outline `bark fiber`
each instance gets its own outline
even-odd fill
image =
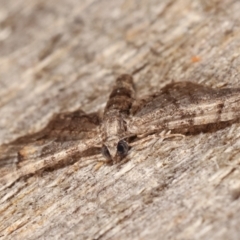
[[[123,72],[133,74],[138,97],[150,94],[173,81],[191,81],[217,88],[240,86],[240,1],[236,0],[161,0],[80,0],[0,0],[0,144],[8,143],[21,136],[35,132],[43,128],[54,114],[79,109],[89,112],[103,109],[116,77]],[[98,168],[96,162],[86,158],[53,171],[47,171],[21,179],[1,192],[0,207],[0,239],[240,239],[240,209],[240,125],[238,123],[212,133],[205,133],[162,141],[152,138],[141,146],[134,146],[130,154],[131,160],[120,167],[104,165]]]

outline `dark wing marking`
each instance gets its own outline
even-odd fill
[[[72,158],[71,162],[75,161],[75,157],[73,160],[73,154],[81,155],[83,151],[87,151],[92,145],[88,145],[88,142],[93,142],[93,145],[99,144],[99,128],[100,118],[97,113],[86,114],[81,110],[77,110],[79,111],[58,114],[54,116],[47,126],[42,130],[36,133],[21,137],[11,143],[0,146],[0,159],[1,177],[12,172],[28,166],[28,169],[33,169],[44,168],[44,164],[48,167],[54,165],[55,158],[57,163],[58,161],[57,156],[63,162],[64,161],[63,157],[64,155],[63,151],[67,152],[66,158]],[[51,159],[52,163],[50,164],[45,161],[53,155],[57,155]],[[88,151],[89,156],[92,151]],[[93,148],[93,155],[95,152]],[[27,170],[32,172],[34,170]],[[42,164],[38,163],[42,162]]]
[[[173,132],[190,133],[197,131],[207,130],[211,131],[213,127],[220,127],[238,120],[240,116],[240,89],[216,89],[189,82],[180,82],[176,83],[170,84],[163,88],[160,92],[140,101],[138,104],[133,106],[132,112],[133,116],[128,125],[128,130],[129,132],[137,135],[164,130],[172,130]]]
[[[54,115],[50,121],[45,128],[38,132],[30,135],[19,138],[14,142],[19,143],[25,143],[34,142],[40,140],[44,141],[45,139],[48,140],[53,139],[56,141],[64,141],[77,140],[85,138],[90,138],[94,136],[98,130],[99,125],[101,121],[98,113],[93,113],[87,114],[81,110],[76,110],[78,111],[62,113]]]
[[[45,155],[53,149],[63,148],[70,141],[85,139],[89,139],[95,137],[99,132],[99,128],[100,118],[97,113],[86,114],[81,110],[77,110],[77,111],[58,114],[54,116],[45,128],[38,132],[21,137],[10,143],[6,145],[1,146],[0,151],[1,154],[0,159],[0,167],[4,158],[7,159],[12,156],[16,156],[16,153],[20,154],[26,152],[28,152],[23,149],[29,149],[28,153],[34,157],[39,156],[41,151],[41,154]]]

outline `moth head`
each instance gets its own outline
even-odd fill
[[[116,139],[112,138],[114,139],[108,140],[102,145],[102,149],[101,150],[102,154],[108,162],[111,162],[116,163],[120,161],[127,155],[129,150],[129,146],[127,142],[125,140],[121,139]]]

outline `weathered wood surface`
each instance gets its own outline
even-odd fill
[[[161,1],[117,0],[113,1],[73,0],[34,0],[0,0],[0,144],[8,143],[21,136],[38,131],[46,125],[53,114],[80,108],[87,112],[103,109],[108,94],[116,76],[122,72],[133,73],[139,96],[149,94],[170,82],[187,80],[215,87],[240,87],[240,17],[240,2],[236,0],[216,1],[167,0]],[[240,175],[239,171],[240,155],[240,124],[235,124],[217,132],[201,134],[162,142],[152,138],[143,146],[136,146],[131,150],[130,161],[120,167],[103,165],[98,171],[94,159],[81,158],[75,163],[53,171],[44,172],[20,179],[11,186],[1,191],[0,216],[0,239],[239,239],[240,209]]]

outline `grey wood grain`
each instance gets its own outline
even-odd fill
[[[88,113],[103,109],[114,79],[121,73],[133,73],[137,90],[139,96],[147,95],[174,81],[191,81],[219,89],[224,86],[238,88],[240,84],[239,71],[240,56],[239,17],[240,4],[238,0],[216,1],[167,0],[131,1],[120,0],[91,1],[47,0],[26,1],[0,0],[0,144],[9,143],[19,137],[39,131],[46,125],[54,114],[81,109]],[[140,145],[136,145],[131,149],[130,156],[131,160],[119,167],[106,165],[100,166],[96,161],[97,156],[80,158],[72,163],[54,170],[43,171],[20,179],[0,193],[0,238],[5,239],[191,239],[238,239],[239,229],[240,192],[239,169],[239,124],[238,123],[218,131],[162,141],[159,136],[152,136]],[[14,174],[11,165],[8,174]]]

